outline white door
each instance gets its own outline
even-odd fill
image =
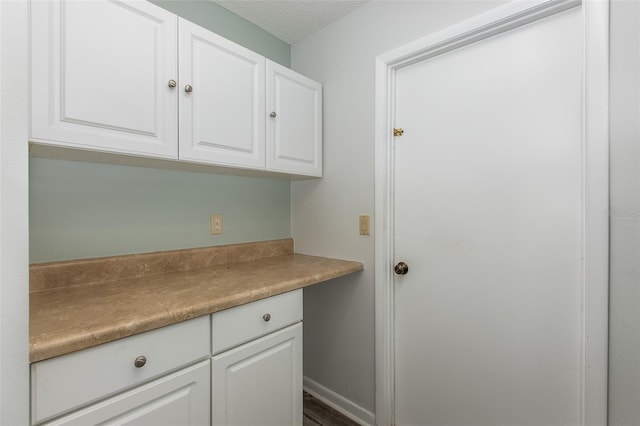
[[[322,88],[321,84],[267,59],[267,111],[269,115],[267,122],[266,150],[267,154],[266,165],[267,170],[319,177],[322,176]]]
[[[55,145],[166,158],[177,159],[177,102],[176,89],[169,86],[169,80],[177,80],[177,16],[149,2],[94,1],[33,1],[31,5],[31,140]]]
[[[100,402],[51,422],[44,423],[48,426],[78,426],[95,425],[160,426],[208,426],[210,422],[209,400],[210,396],[210,361],[207,360],[129,391]]]
[[[582,313],[581,304],[583,206],[582,151],[582,15],[579,7],[397,70],[395,81],[395,127],[403,128],[405,134],[395,138],[395,260],[408,264],[408,274],[395,276],[395,419],[397,425],[454,426],[578,425],[581,420]]]
[[[215,356],[212,363],[212,426],[302,426],[302,323],[296,324]]]
[[[179,19],[180,93],[180,158],[195,162],[264,169],[265,165],[264,143],[265,139],[265,58],[260,55],[234,43],[186,20]]]

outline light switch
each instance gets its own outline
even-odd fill
[[[223,215],[221,214],[212,214],[210,220],[210,233],[213,234],[222,234],[223,232]]]
[[[359,231],[360,235],[370,235],[370,216],[368,215],[360,215],[359,218]]]

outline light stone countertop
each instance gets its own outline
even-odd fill
[[[362,263],[293,253],[293,240],[277,240],[273,242],[252,243],[187,251],[161,252],[150,256],[163,256],[162,267],[170,270],[137,272],[131,277],[122,278],[122,270],[111,276],[103,276],[99,282],[47,285],[47,274],[38,274],[39,269],[66,267],[67,277],[71,266],[75,272],[82,261],[31,265],[30,322],[30,361],[34,362],[80,350],[118,339],[276,295],[363,270]],[[166,258],[177,253],[183,257],[190,252],[199,253],[210,249],[210,259],[223,259],[226,263],[206,262],[207,266],[187,265],[196,269],[171,271],[176,266],[167,266]],[[133,261],[140,260],[141,254],[85,261],[89,267],[104,274],[103,270],[96,266],[96,262],[117,261],[131,265]],[[254,248],[251,244],[259,246],[259,250],[249,257],[246,253]],[[221,257],[219,249],[228,251]],[[234,255],[235,251],[243,253],[240,257]],[[84,270],[84,277],[91,276]]]

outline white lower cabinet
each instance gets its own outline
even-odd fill
[[[121,339],[97,346],[31,364],[31,420],[33,424],[39,424],[118,395],[117,399],[123,399],[126,392],[140,386],[145,385],[196,363],[210,358],[210,320],[208,315]],[[122,403],[109,403],[108,412],[112,414]],[[205,388],[208,396],[208,377]]]
[[[210,361],[206,360],[157,380],[83,409],[45,424],[50,426],[59,425],[69,426],[104,425],[159,426],[206,426],[210,425],[209,408],[209,387]]]
[[[302,293],[300,289],[136,335],[65,355],[31,364],[31,425],[79,425],[196,426],[244,426],[298,426],[302,424]]]
[[[212,426],[301,426],[303,420],[302,365],[302,290],[300,289],[216,313],[212,315]]]
[[[212,363],[212,426],[287,426],[302,425],[302,322],[296,324],[215,356]]]

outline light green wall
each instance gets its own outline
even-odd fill
[[[291,50],[288,44],[224,8],[209,0],[152,0],[150,1],[188,20],[212,31],[243,46],[287,67],[290,67],[291,59]]]
[[[290,183],[286,180],[233,176],[93,163],[75,162],[31,157],[30,165],[30,263],[177,249],[291,237]],[[290,46],[254,25],[210,1],[196,0],[153,0],[156,4],[286,66],[290,66]],[[209,214],[220,213],[224,215],[224,234],[212,236],[209,231]]]
[[[30,161],[30,259],[32,263],[207,246],[243,242],[285,238],[290,237],[290,183],[286,180],[212,174],[38,158],[32,157]],[[210,217],[212,213],[223,214],[223,235],[210,235]]]

